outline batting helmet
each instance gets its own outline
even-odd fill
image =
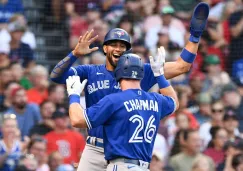
[[[113,28],[115,29],[111,29],[106,35],[104,39],[104,41],[103,45],[106,45],[111,41],[117,40],[122,41],[126,44],[127,50],[130,50],[131,48],[131,40],[130,36],[125,30],[118,28]]]
[[[121,56],[119,60],[116,68],[114,72],[116,80],[118,81],[122,78],[126,78],[139,80],[143,79],[144,75],[144,65],[141,59],[138,55],[131,53],[127,54],[125,54]]]

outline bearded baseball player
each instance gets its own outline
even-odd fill
[[[131,50],[131,41],[130,37],[126,31],[118,28],[116,28],[111,30],[106,34],[103,45],[103,50],[106,55],[106,63],[103,65],[81,65],[74,67],[71,66],[78,58],[97,50],[97,47],[90,49],[89,45],[97,39],[98,35],[92,37],[93,29],[89,32],[87,31],[84,35],[79,38],[79,41],[74,50],[66,57],[57,64],[50,75],[52,81],[62,84],[65,84],[67,78],[74,75],[79,76],[81,82],[86,79],[88,80],[86,86],[84,87],[86,104],[87,108],[91,106],[107,95],[121,91],[119,84],[115,79],[114,72],[118,61],[121,55]],[[191,21],[190,32],[191,34],[189,40],[177,61],[173,62],[166,62],[164,66],[164,75],[166,79],[169,79],[184,73],[189,70],[195,58],[200,38],[205,28],[209,12],[209,6],[205,3],[199,3],[195,8]],[[89,129],[88,134],[89,134],[85,148],[82,155],[78,169],[80,171],[98,171],[105,170],[107,164],[104,158],[103,129],[103,125],[95,128]],[[151,69],[150,64],[144,64],[144,73],[145,77],[141,80],[140,85],[142,90],[147,91],[157,82]]]
[[[71,76],[66,80],[67,89],[70,101],[69,113],[72,125],[75,127],[86,128],[92,129],[103,125],[104,147],[105,158],[108,164],[107,171],[147,171],[152,157],[154,142],[161,119],[175,111],[178,107],[178,100],[175,92],[163,75],[164,73],[163,67],[165,56],[165,52],[163,46],[159,50],[159,55],[156,61],[151,56],[150,61],[151,67],[159,85],[161,94],[155,93],[151,93],[141,90],[140,81],[144,76],[144,65],[142,62],[140,57],[131,53],[122,55],[119,59],[117,66],[114,72],[115,78],[120,84],[122,91],[108,95],[101,99],[98,103],[93,105],[85,110],[80,106],[80,95],[84,88],[87,81],[85,79],[81,85],[79,76]]]

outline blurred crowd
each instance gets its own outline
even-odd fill
[[[98,46],[99,50],[80,59],[76,64],[102,64],[106,61],[102,50],[103,38],[110,28],[118,27],[126,30],[132,37],[132,44],[133,52],[141,56],[144,61],[148,62],[148,55],[157,55],[157,47],[165,46],[167,62],[176,60],[188,39],[191,13],[197,2],[205,1],[211,6],[207,28],[202,37],[196,59],[190,71],[170,80],[178,95],[180,106],[179,110],[175,113],[161,121],[155,144],[152,160],[150,166],[150,171],[238,171],[243,170],[243,37],[243,0],[237,0],[102,0],[55,0],[45,1],[50,10],[45,14],[52,15],[54,22],[67,25],[69,36],[69,50],[74,48],[80,35],[93,28],[95,32],[99,37],[91,46]],[[35,30],[28,29],[28,20],[25,16],[24,6],[20,0],[0,0],[0,135],[0,170],[9,171],[15,170],[46,171],[70,171],[77,166],[84,147],[87,134],[85,130],[76,129],[70,126],[68,115],[67,97],[64,85],[57,85],[49,81],[49,72],[45,66],[38,64],[35,60],[35,50],[37,46],[35,35]],[[158,87],[154,86],[150,91],[158,91]],[[84,97],[82,97],[82,105],[85,105]]]

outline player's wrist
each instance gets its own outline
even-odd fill
[[[195,36],[191,34],[189,38],[189,41],[195,43],[199,43],[200,39],[201,36],[197,37],[199,36]]]
[[[167,81],[164,75],[159,75],[161,76],[156,77],[156,79],[160,89],[165,88],[169,86],[170,86],[170,84],[168,80]]]
[[[69,97],[69,105],[71,105],[73,103],[80,103],[80,95],[76,94],[70,94]]]
[[[74,50],[70,52],[68,56],[71,58],[76,58],[77,59],[79,57],[75,52]]]
[[[183,60],[188,63],[193,63],[196,57],[196,54],[192,53],[186,49],[184,48],[181,53],[180,55]]]

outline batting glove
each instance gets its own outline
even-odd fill
[[[66,78],[66,84],[67,88],[68,96],[73,95],[79,95],[79,97],[82,92],[87,82],[87,79],[85,79],[81,84],[79,76],[69,76],[67,80]]]
[[[157,77],[164,74],[164,70],[165,56],[165,50],[163,46],[162,45],[159,49],[158,47],[158,55],[157,60],[153,57],[151,56],[149,57],[150,61],[151,68],[153,72],[155,77]]]
[[[191,42],[198,43],[203,32],[206,26],[209,13],[209,5],[207,3],[201,2],[194,8],[194,11],[191,19],[190,30],[191,35],[189,39]]]

